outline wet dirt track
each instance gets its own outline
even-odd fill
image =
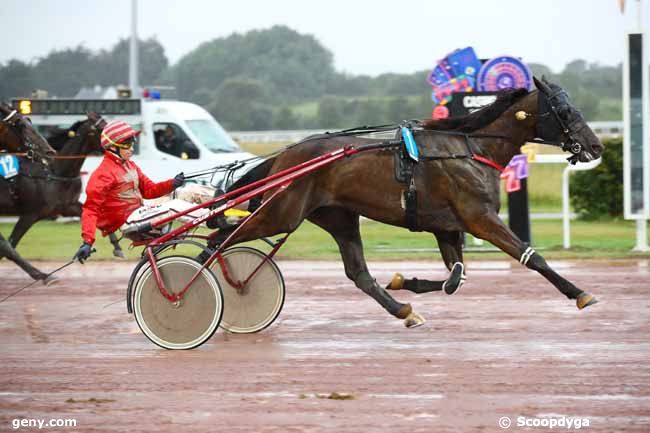
[[[0,431],[38,431],[12,428],[12,418],[75,418],[78,427],[40,431],[109,432],[459,432],[547,431],[542,427],[516,427],[517,416],[588,418],[589,425],[580,430],[591,432],[650,432],[650,268],[647,261],[551,262],[561,274],[569,276],[577,286],[594,293],[602,302],[581,312],[540,276],[512,262],[469,262],[467,283],[457,295],[394,293],[427,319],[426,325],[410,331],[352,285],[336,262],[280,262],[287,284],[287,298],[278,322],[260,334],[231,336],[220,331],[206,344],[194,351],[174,352],[157,348],[144,337],[122,303],[102,308],[122,295],[133,263],[92,263],[74,265],[61,272],[61,283],[51,287],[36,286],[0,305],[0,356],[2,364],[0,383]],[[439,263],[370,263],[374,276],[385,284],[396,270],[410,277],[444,279],[446,272]],[[20,270],[5,260],[0,263],[0,297],[4,296],[30,282]],[[498,419],[508,415],[514,424],[507,430],[499,428]],[[351,400],[324,399],[333,392],[353,395]],[[41,269],[55,269],[58,263],[40,263]]]

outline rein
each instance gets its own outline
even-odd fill
[[[472,133],[468,133],[456,131],[438,130],[433,130],[418,128],[417,131],[425,131],[437,134],[464,137],[466,145],[469,153],[463,154],[435,155],[421,157],[425,160],[471,159],[494,168],[500,172],[504,172],[504,167],[497,163],[481,155],[477,155],[474,149],[472,149],[471,138],[484,139],[507,139],[511,137],[504,134]],[[287,149],[305,142],[317,139],[351,136],[356,136],[380,132],[398,131],[402,126],[407,126],[411,128],[421,126],[420,120],[409,120],[398,124],[391,124],[371,126],[364,126],[352,128],[336,132],[328,132],[308,137],[285,148]],[[403,139],[382,142],[378,144],[385,148],[398,147],[403,143]]]
[[[82,176],[68,177],[64,176],[60,176],[49,173],[49,172],[43,175],[35,175],[23,173],[24,172],[20,172],[16,175],[26,177],[32,179],[42,179],[58,181],[69,182],[80,180]]]
[[[60,159],[64,160],[69,159],[83,159],[91,155],[89,154],[81,154],[77,155],[56,155],[50,158],[53,159]]]
[[[0,156],[18,156],[25,157],[29,159],[33,159],[34,152],[8,152],[0,151]],[[82,159],[91,155],[89,154],[81,154],[79,155],[56,155],[48,157],[47,159]]]

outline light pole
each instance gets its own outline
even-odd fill
[[[130,45],[129,56],[129,84],[133,97],[139,98],[140,96],[138,77],[138,51],[137,28],[137,0],[131,0],[132,12]]]

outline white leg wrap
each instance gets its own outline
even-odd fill
[[[528,247],[524,252],[521,257],[520,259],[520,263],[525,266],[531,257],[535,252],[535,250],[530,247]]]

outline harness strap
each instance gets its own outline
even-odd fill
[[[27,157],[32,154],[28,153],[30,152],[7,152],[1,151],[0,154],[0,156],[20,156]]]
[[[506,169],[497,163],[487,158],[483,157],[479,155],[473,154],[471,158],[477,161],[487,165],[494,168],[500,172],[502,172]]]
[[[3,120],[3,121],[7,121],[12,118],[16,113],[17,115],[17,110],[12,110]]]
[[[409,231],[416,232],[421,231],[418,223],[417,212],[418,207],[417,202],[417,193],[415,185],[415,165],[410,173],[411,174],[408,185],[408,190],[404,192],[405,208],[405,215],[407,227]]]

